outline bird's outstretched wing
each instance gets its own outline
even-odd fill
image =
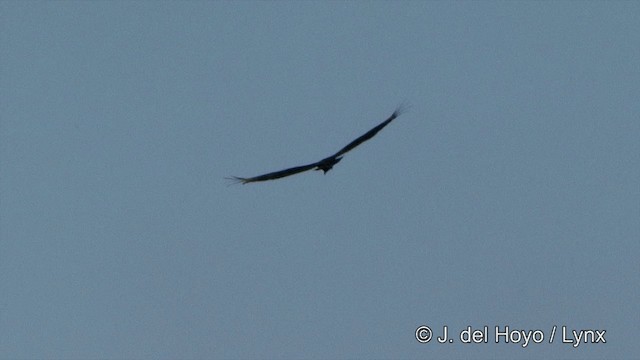
[[[391,116],[380,124],[373,128],[344,147],[335,154],[334,153],[333,157],[338,157],[344,154],[353,149],[364,142],[370,139],[374,136],[396,118],[403,112],[407,110],[405,105],[401,105],[395,110]]]
[[[226,178],[236,183],[240,183],[245,184],[254,182],[258,182],[277,179],[289,176],[313,169],[321,170],[325,173],[329,170],[342,159],[342,155],[353,149],[362,143],[370,139],[397,117],[406,109],[406,106],[400,105],[393,113],[390,117],[375,127],[353,141],[334,154],[320,161],[310,164],[286,169],[249,178],[237,177]]]
[[[233,182],[245,184],[253,182],[257,182],[277,179],[289,176],[310,170],[317,166],[318,164],[316,161],[316,163],[295,167],[290,168],[257,176],[249,178],[235,177],[226,178],[233,181]]]

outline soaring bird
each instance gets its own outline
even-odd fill
[[[336,153],[319,161],[309,164],[290,168],[261,175],[248,178],[232,176],[229,179],[235,182],[244,184],[278,179],[307,171],[312,169],[317,170],[321,170],[326,174],[335,165],[340,162],[344,154],[350,151],[359,145],[375,136],[380,131],[406,110],[406,106],[401,105],[384,121],[367,132],[354,140],[341,149]]]

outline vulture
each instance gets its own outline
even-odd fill
[[[359,145],[375,136],[380,131],[406,110],[406,106],[401,105],[384,121],[348,144],[334,154],[314,163],[289,168],[252,177],[238,177],[234,176],[227,178],[235,183],[239,183],[246,184],[255,182],[259,182],[278,179],[311,170],[322,170],[325,175],[332,167],[342,160],[343,155],[352,150]]]

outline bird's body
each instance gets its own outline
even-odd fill
[[[322,170],[325,174],[330,170],[343,158],[339,157],[331,156],[320,161],[315,164],[316,168],[313,170]]]
[[[406,109],[400,105],[391,116],[381,123],[361,136],[351,142],[336,153],[317,162],[311,164],[300,166],[290,168],[253,177],[249,178],[237,177],[232,177],[229,179],[243,184],[278,179],[284,177],[289,176],[313,169],[316,170],[322,170],[325,174],[330,170],[339,162],[340,162],[344,154],[350,151],[362,143],[370,139],[397,117]]]

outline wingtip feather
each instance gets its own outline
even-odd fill
[[[410,110],[411,106],[412,108],[411,104],[406,101],[405,101],[398,105],[393,114],[394,117],[396,117]]]
[[[227,179],[229,183],[228,185],[245,184],[249,182],[247,178],[238,177],[234,176],[230,176],[232,177],[225,177],[226,181]]]

